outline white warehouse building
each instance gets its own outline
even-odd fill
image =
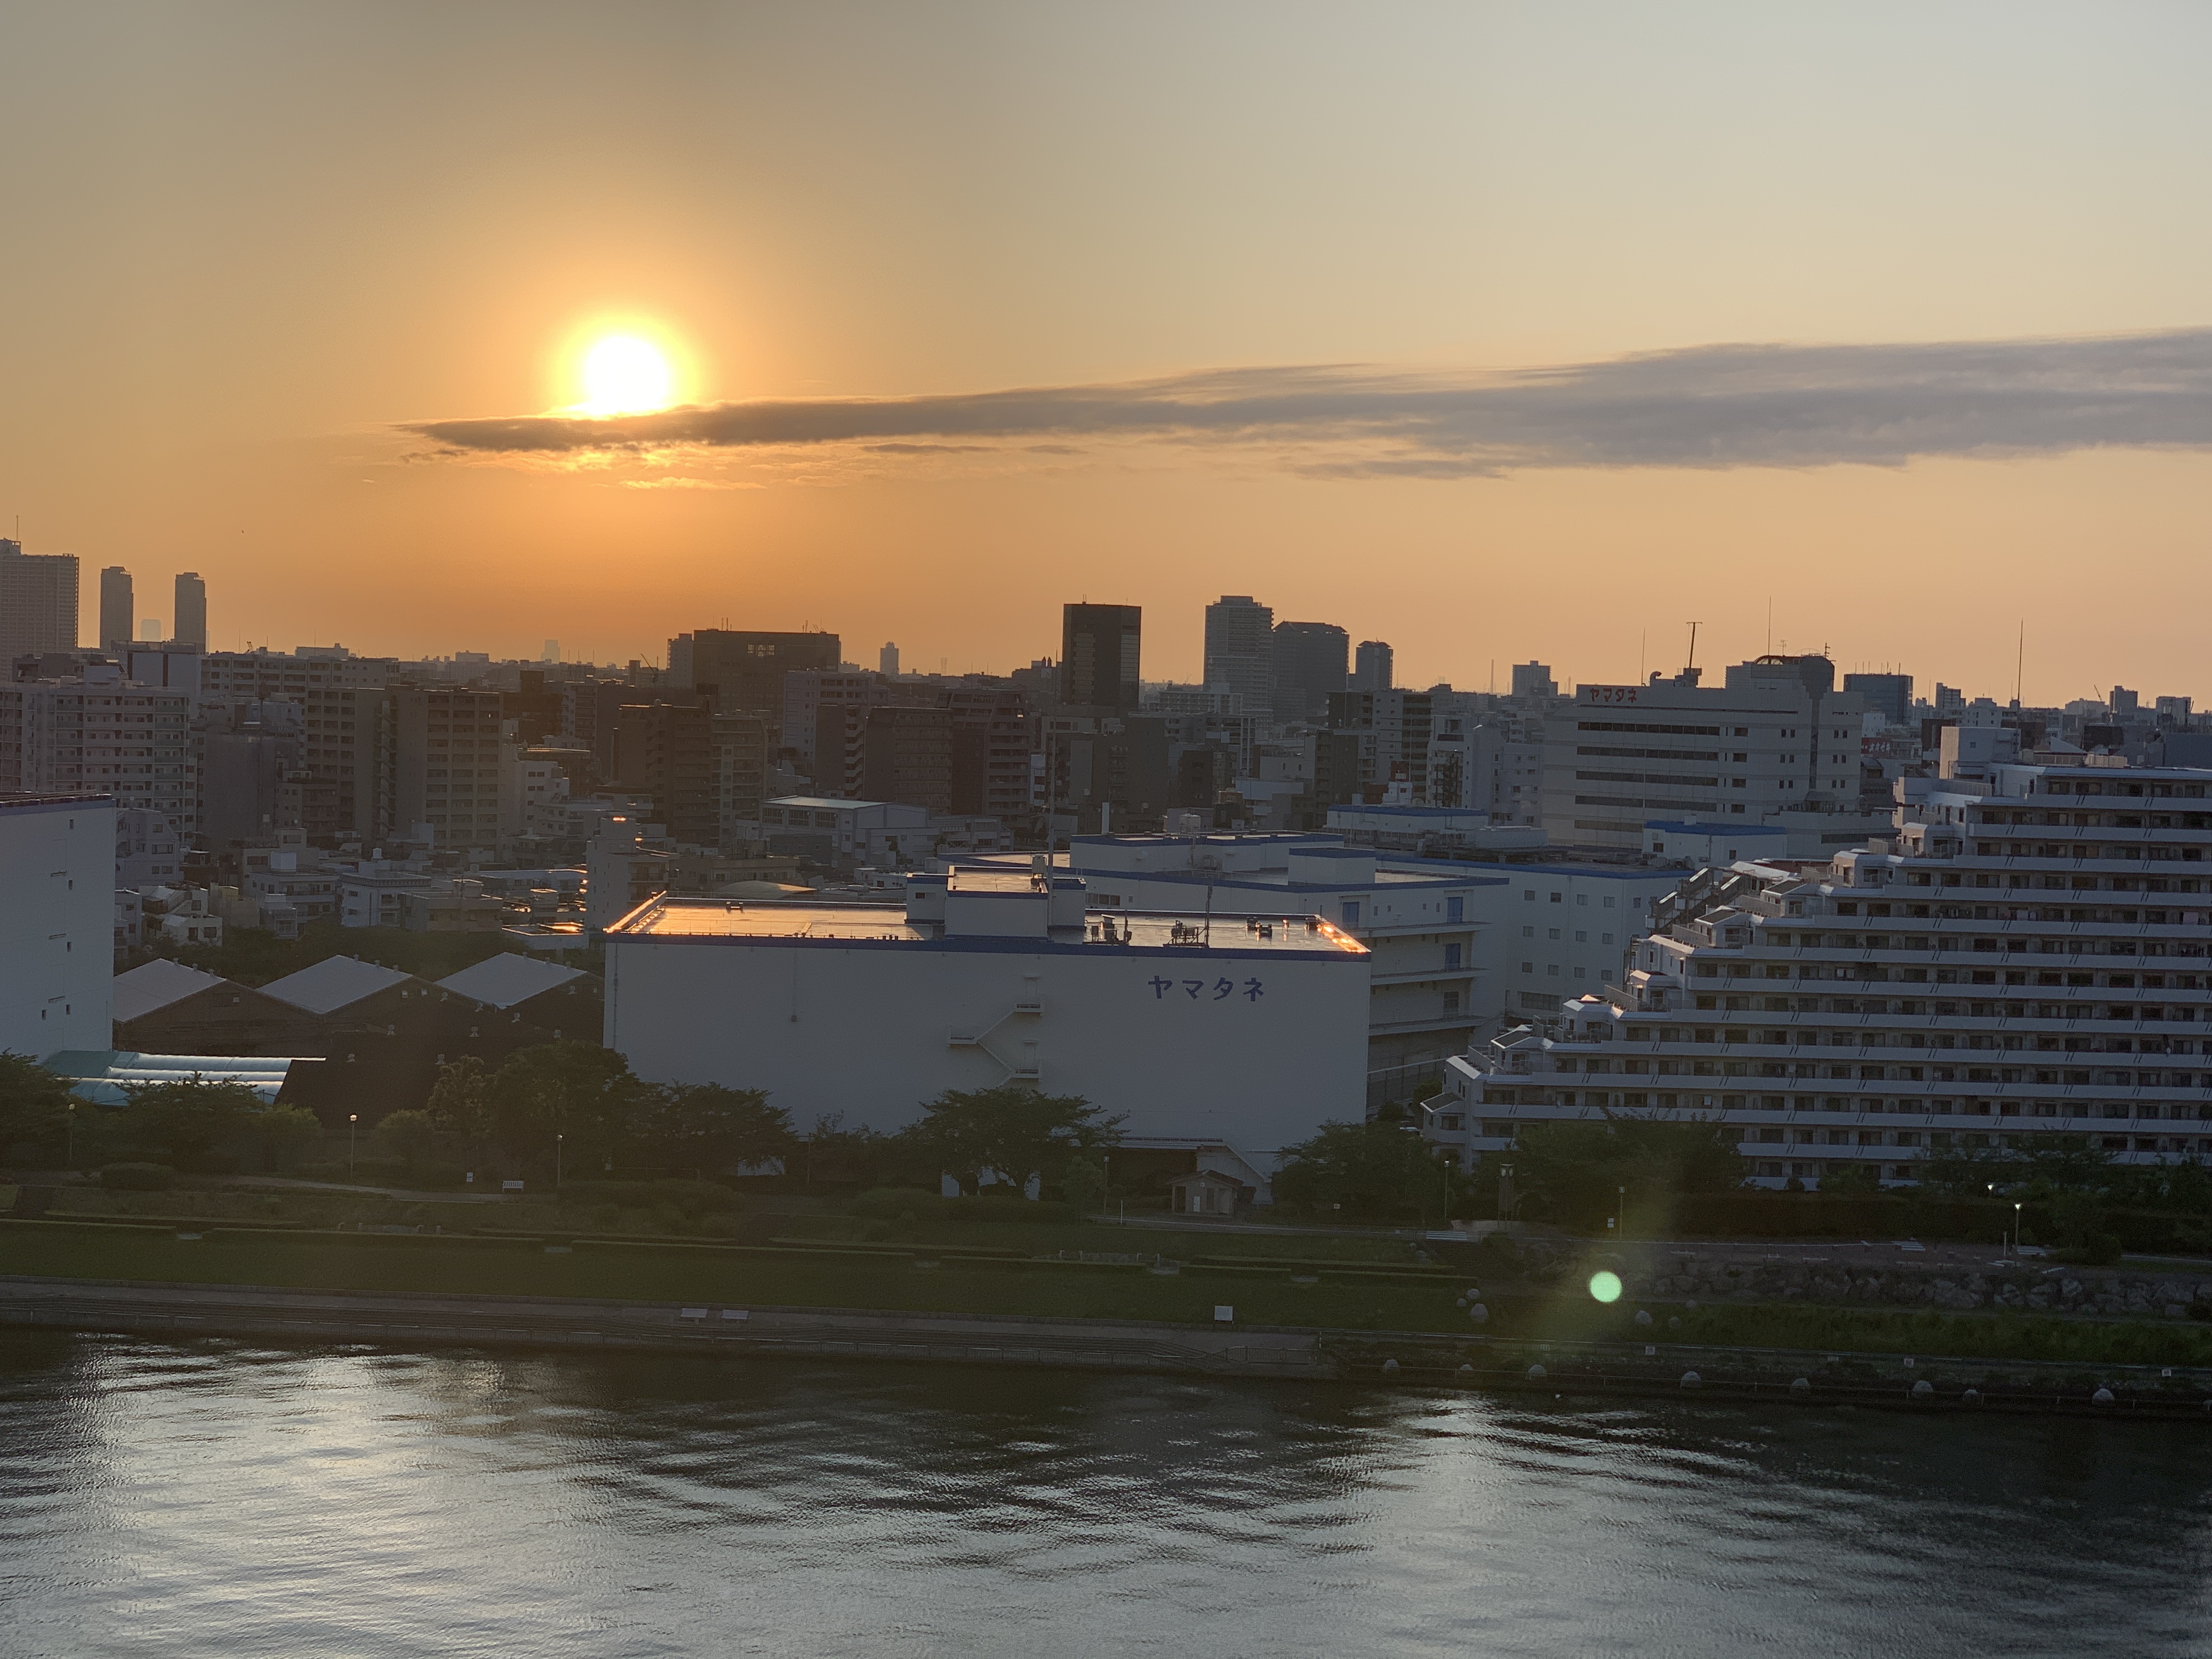
[[[0,793],[0,912],[7,918],[0,945],[0,1049],[39,1060],[64,1050],[105,1049],[110,1047],[117,812],[112,796]]]
[[[886,1132],[908,1125],[938,1093],[1022,1082],[1125,1115],[1124,1133],[1153,1142],[1225,1143],[1261,1170],[1275,1150],[1310,1135],[1324,1121],[1359,1119],[1365,1093],[1370,954],[1346,933],[1319,917],[1201,916],[1146,912],[1091,913],[1082,878],[1036,872],[966,870],[910,878],[903,907],[656,897],[607,930],[605,1042],[648,1081],[763,1089],[804,1127],[830,1114]]]

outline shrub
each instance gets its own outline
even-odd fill
[[[175,1185],[176,1171],[168,1166],[148,1163],[118,1163],[106,1165],[100,1171],[103,1188],[123,1191],[152,1192],[170,1190]]]

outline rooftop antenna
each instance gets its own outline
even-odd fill
[[[1695,665],[1694,661],[1697,631],[1700,624],[1700,621],[1693,620],[1687,623],[1690,632],[1688,660],[1686,665],[1686,673]]]
[[[2016,653],[2016,670],[2014,703],[2018,708],[2023,697],[2024,663],[2024,617],[2020,622],[2018,646]]]
[[[1766,653],[1771,655],[1773,649],[1773,631],[1772,628],[1773,611],[1773,603],[1771,594],[1767,601],[1766,638]]]

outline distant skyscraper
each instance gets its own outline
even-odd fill
[[[1510,694],[1515,697],[1553,696],[1558,696],[1558,686],[1548,666],[1533,659],[1526,664],[1512,665]]]
[[[1844,690],[1861,694],[1870,708],[1879,710],[1891,726],[1904,726],[1911,723],[1911,711],[1914,698],[1914,680],[1911,675],[1887,673],[1847,673],[1844,678]]]
[[[25,555],[19,541],[0,538],[0,669],[18,653],[74,651],[77,645],[79,561],[72,555]]]
[[[102,649],[130,644],[135,638],[135,605],[132,579],[127,569],[118,565],[102,568],[100,580],[99,630],[95,643]]]
[[[1241,697],[1243,712],[1265,720],[1269,719],[1273,691],[1273,611],[1248,596],[1225,596],[1205,609],[1204,684],[1225,688]]]
[[[1080,603],[1064,605],[1060,700],[1066,706],[1133,712],[1139,704],[1141,635],[1141,606]]]
[[[140,641],[149,642],[158,642],[165,638],[163,620],[155,617],[148,617],[138,620]]]
[[[1346,690],[1351,647],[1348,633],[1341,627],[1321,623],[1286,622],[1276,623],[1273,630],[1273,713],[1278,721],[1302,720],[1318,724],[1327,719],[1328,696]]]
[[[881,648],[879,653],[879,672],[886,678],[896,678],[900,672],[900,657],[899,649],[896,642],[887,642]]]
[[[173,637],[177,642],[196,646],[204,652],[209,641],[206,588],[203,579],[195,572],[183,572],[176,575]]]
[[[1364,691],[1380,691],[1392,689],[1394,682],[1394,656],[1392,648],[1386,641],[1365,641],[1358,645],[1350,690]]]
[[[557,663],[560,659],[560,644],[556,639],[547,639],[543,641],[541,661],[550,663]]]

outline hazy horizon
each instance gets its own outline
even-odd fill
[[[2122,684],[2212,700],[2185,618],[2212,598],[2212,319],[2205,181],[2212,117],[2195,84],[2212,19],[2190,8],[1956,5],[1826,14],[1747,6],[1406,6],[629,8],[89,4],[0,20],[0,82],[15,120],[1,165],[17,246],[0,281],[10,393],[0,412],[0,526],[83,561],[87,627],[100,566],[130,568],[142,613],[167,617],[176,570],[205,577],[216,647],[343,642],[367,653],[655,658],[684,629],[829,627],[858,662],[895,639],[910,668],[1002,671],[1055,652],[1065,599],[1142,604],[1148,678],[1197,678],[1202,605],[1230,592],[1395,645],[1401,683],[1480,688],[1532,656],[1577,683],[1679,667],[1692,617],[1708,665],[1784,647],[2009,698],[2024,626],[2026,699],[2053,704]],[[583,349],[611,331],[658,342],[674,371],[671,412],[579,420]]]

